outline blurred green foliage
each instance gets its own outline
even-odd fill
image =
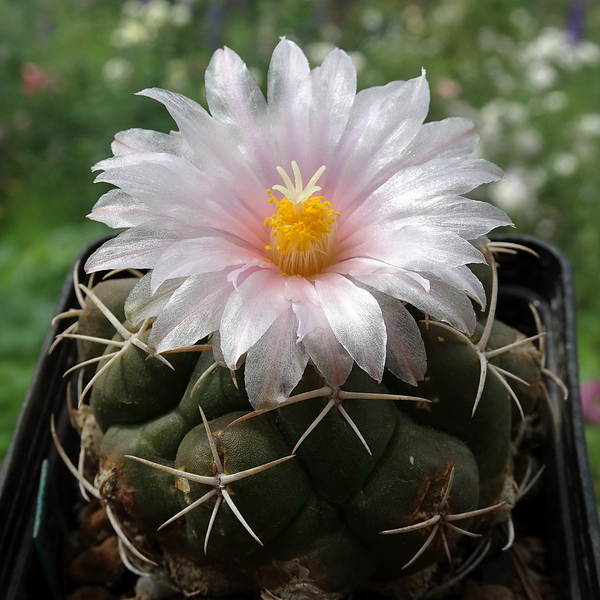
[[[137,127],[168,131],[173,125],[161,104],[132,95],[145,87],[160,86],[203,100],[203,74],[214,50],[226,44],[242,56],[262,85],[272,49],[282,34],[300,43],[315,66],[335,44],[351,53],[359,71],[360,88],[417,76],[425,67],[432,90],[430,120],[463,114],[475,120],[482,139],[479,153],[507,170],[504,181],[476,193],[506,209],[522,232],[540,236],[563,248],[574,264],[579,302],[580,356],[583,379],[600,378],[600,168],[600,6],[584,0],[435,0],[84,0],[2,0],[0,12],[0,458],[6,448],[65,274],[79,248],[105,229],[83,218],[107,187],[91,184],[90,166],[109,155],[113,134],[122,129]]]

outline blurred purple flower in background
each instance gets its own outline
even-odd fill
[[[585,0],[572,0],[569,5],[566,26],[568,43],[575,45],[581,40],[583,32],[583,25],[585,20],[586,8],[586,4]]]
[[[582,386],[581,391],[581,399],[584,418],[589,422],[597,424],[600,424],[600,381],[593,381]]]

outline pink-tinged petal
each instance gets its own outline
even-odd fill
[[[322,308],[336,337],[360,368],[367,372],[374,379],[381,380],[385,361],[386,331],[379,305],[369,292],[356,286],[346,278],[336,273],[327,273],[315,276],[315,285]]]
[[[156,153],[137,153],[105,160],[96,165],[95,169],[106,169],[95,181],[110,183],[117,186],[153,211],[181,219],[185,224],[193,223],[226,231],[245,239],[258,246],[264,246],[268,241],[268,232],[263,224],[268,209],[267,195],[265,191],[261,191],[260,214],[244,197],[240,196],[228,180],[219,181],[215,176],[201,172],[187,160],[172,155]]]
[[[267,174],[273,175],[273,165],[270,150],[270,141],[271,137],[266,116],[267,106],[266,101],[257,83],[240,57],[228,48],[216,51],[205,73],[207,102],[213,117],[227,127],[230,136],[236,143],[245,159],[256,168],[260,168],[263,180]]]
[[[476,300],[484,311],[486,306],[486,297],[485,290],[482,283],[467,265],[462,267],[456,267],[452,269],[439,269],[435,274],[442,280],[451,286],[466,293]]]
[[[339,234],[345,238],[349,232],[360,230],[365,221],[369,224],[392,221],[412,216],[419,217],[420,204],[427,205],[430,200],[459,196],[468,192],[482,184],[498,180],[502,175],[502,171],[495,165],[482,159],[465,157],[436,159],[422,165],[408,168],[397,173],[370,195],[354,213],[343,213],[338,220]],[[423,217],[423,225],[428,222]]]
[[[174,291],[171,298],[154,323],[149,339],[149,344],[156,348],[158,352],[162,352],[192,345],[218,328],[224,306],[233,289],[232,285],[227,281],[223,273],[213,273],[200,276],[187,278],[178,289]]]
[[[308,356],[302,345],[296,342],[295,331],[297,327],[297,322],[293,311],[290,309],[283,311],[258,341],[248,350],[245,362],[244,377],[245,387],[252,405],[258,410],[272,408],[286,399],[302,377],[308,361]]]
[[[227,183],[235,189],[240,199],[247,196],[261,198],[265,197],[265,191],[273,184],[257,178],[254,167],[243,154],[225,125],[210,116],[204,108],[183,95],[156,88],[151,88],[138,93],[162,102],[176,122],[185,140],[193,150],[194,154],[192,162],[199,169],[215,179],[220,187]],[[273,167],[273,176],[277,175]]]
[[[333,168],[335,178],[330,184],[335,191],[332,199],[337,209],[344,213],[350,213],[393,174],[388,168],[389,163],[393,163],[417,134],[426,116],[429,102],[429,88],[426,80],[424,76],[405,82],[395,82],[381,88],[371,88],[357,94],[346,131],[342,137]]]
[[[236,160],[239,167],[245,171],[244,162],[238,149],[233,141],[228,137],[226,128],[210,116],[202,106],[190,99],[180,94],[157,88],[149,88],[137,93],[141,95],[154,99],[162,103],[167,109],[176,123],[186,142],[194,149],[195,161],[199,167],[210,165],[214,171],[222,171],[224,163],[229,165],[232,160]]]
[[[271,263],[266,262],[262,259],[256,258],[249,261],[237,269],[233,269],[228,275],[227,277],[237,291],[237,288],[252,274],[258,271],[268,269],[266,270],[271,270],[279,276],[282,276],[280,269]]]
[[[312,84],[309,64],[301,49],[294,43],[284,38],[278,44],[274,50],[269,67],[267,88],[268,110],[272,131],[278,134],[271,140],[277,161],[276,165],[283,167],[286,171],[290,170],[291,161],[296,161],[302,169],[308,170],[308,164],[312,167],[315,160],[311,158],[312,148],[311,141],[307,135],[310,130],[309,121],[312,93]],[[274,173],[275,181],[268,186],[281,181],[275,170]]]
[[[346,256],[342,253],[339,258],[340,262],[349,258],[368,257],[405,271],[411,270],[421,273],[426,273],[439,268],[446,269],[473,263],[481,263],[486,262],[481,252],[468,242],[450,231],[437,228],[415,227],[405,227],[397,231],[380,231],[378,238],[373,237],[354,248],[349,249]]]
[[[185,279],[171,280],[166,282],[160,286],[153,295],[151,289],[151,282],[152,272],[149,272],[141,278],[131,291],[125,303],[125,316],[130,323],[135,326],[139,324],[146,319],[158,316],[165,307],[171,298],[172,294],[184,283]]]
[[[94,166],[94,170],[105,170],[94,181],[113,184],[154,210],[173,215],[181,214],[181,209],[194,210],[199,213],[204,207],[205,194],[210,190],[210,183],[188,160],[168,154],[140,152],[104,160]],[[209,216],[198,214],[198,221],[207,222],[211,216],[211,204],[206,207]]]
[[[464,239],[473,240],[500,226],[509,226],[513,224],[503,211],[488,203],[475,201],[458,196],[445,196],[409,203],[400,207],[393,207],[390,202],[389,208],[394,215],[384,219],[379,216],[375,217],[372,213],[372,223],[365,224],[359,234],[346,239],[345,244],[358,244],[358,240],[368,238],[376,233],[380,233],[383,227],[391,229],[395,227],[408,225],[434,227],[450,230]],[[356,223],[354,216],[345,230],[350,230],[350,223]]]
[[[476,323],[475,314],[471,302],[463,292],[433,276],[429,276],[430,284],[430,290],[426,293],[421,286],[411,278],[401,273],[395,275],[367,275],[355,278],[360,282],[394,298],[407,302],[434,318],[447,323],[460,330],[469,333],[474,331]]]
[[[155,220],[161,217],[161,213],[153,210],[143,203],[138,201],[120,189],[112,189],[101,197],[95,204],[91,213],[87,215],[89,219],[101,222],[113,228],[132,227],[143,223],[149,220]]]
[[[120,156],[142,152],[157,152],[170,154],[191,159],[193,155],[193,151],[180,134],[176,133],[165,134],[156,131],[133,128],[117,133],[111,146],[114,156]]]
[[[374,292],[374,296],[380,304],[386,328],[387,338],[387,349],[386,366],[395,376],[412,385],[416,385],[425,375],[427,363],[425,347],[417,323],[400,301],[384,294]]]
[[[481,202],[456,196],[457,197],[447,197],[431,203],[424,202],[421,211],[422,215],[410,217],[403,219],[407,224],[427,221],[428,225],[449,229],[461,237],[470,240],[475,239],[498,227],[512,225],[511,221],[502,210],[486,202]]]
[[[240,265],[257,258],[257,251],[249,247],[242,247],[223,237],[205,237],[201,238],[190,238],[179,241],[171,245],[160,257],[155,264],[152,276],[152,294],[166,280],[181,277],[197,275],[219,271]]]
[[[375,219],[340,242],[337,249],[337,258],[340,262],[355,256],[381,256],[381,252],[376,251],[371,254],[371,249],[378,245],[380,249],[395,247],[396,252],[420,255],[423,248],[413,244],[416,234],[422,247],[431,242],[435,248],[443,248],[447,240],[451,242],[451,247],[459,250],[462,246],[464,253],[462,263],[481,262],[481,258],[459,240],[470,241],[479,238],[482,232],[488,232],[497,227],[512,225],[511,221],[505,216],[503,212],[490,204],[457,198],[445,202],[425,203],[423,208],[410,210],[406,208],[406,217],[386,220]],[[391,251],[389,261],[398,264],[392,257],[395,253]],[[469,221],[469,213],[479,219]],[[349,231],[350,227],[348,223],[344,230]]]
[[[462,157],[470,155],[476,149],[479,139],[475,132],[473,122],[469,119],[457,117],[451,117],[440,121],[423,124],[418,134],[399,159],[396,168],[402,168],[425,163],[436,158],[457,157]]]
[[[413,271],[410,271],[393,266],[376,259],[365,257],[358,257],[349,259],[331,266],[328,270],[330,272],[335,272],[356,278],[364,275],[385,274],[399,275],[410,278],[426,292],[430,290],[430,283],[427,278]]]
[[[302,277],[286,277],[285,297],[291,301],[293,310],[298,321],[297,340],[302,341],[305,335],[317,328],[322,327],[329,327],[327,320],[320,305],[319,299],[313,282]]]
[[[285,275],[269,269],[261,269],[251,273],[230,296],[225,307],[220,327],[221,339],[221,348],[227,366],[231,369],[235,369],[242,355],[258,341],[279,315],[291,305],[290,301],[284,298],[285,284]]]
[[[286,289],[285,296],[291,300],[294,313],[298,321],[297,341],[302,342],[312,361],[330,385],[341,385],[347,378],[352,368],[353,360],[337,339],[332,331],[326,316],[322,308],[313,282],[300,277],[289,277],[286,281]]]
[[[150,222],[130,229],[121,233],[115,238],[108,241],[92,254],[85,264],[86,272],[114,269],[129,268],[143,269],[152,268],[163,252],[172,244],[192,233],[182,228],[181,224],[170,219],[164,218],[158,228],[156,222]]]
[[[306,334],[303,340],[303,344],[312,361],[316,367],[323,376],[328,384],[332,386],[337,386],[341,385],[345,382],[351,371],[354,363],[353,359],[339,342],[328,324],[326,326],[317,328],[312,330]]]
[[[313,94],[310,118],[310,138],[312,147],[320,147],[320,153],[313,153],[314,161],[306,166],[308,170],[314,172],[323,165],[330,165],[337,148],[338,142],[347,124],[356,92],[356,71],[351,59],[346,53],[336,48],[325,59],[320,67],[315,68],[312,72]],[[326,180],[325,176],[319,183],[324,184]]]

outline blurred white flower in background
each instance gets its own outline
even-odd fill
[[[111,37],[111,41],[114,46],[119,48],[123,48],[135,46],[151,41],[153,32],[140,21],[128,19],[119,26],[113,33]]]
[[[133,65],[129,60],[121,58],[114,58],[107,61],[104,65],[103,70],[103,74],[106,81],[111,84],[120,83],[128,79],[133,74]]]
[[[530,126],[526,126],[515,131],[514,141],[516,148],[521,155],[530,157],[538,155],[544,146],[544,139],[541,133],[536,129]]]
[[[173,91],[183,91],[187,86],[189,82],[188,69],[186,61],[182,59],[171,59],[166,66],[166,86]]]
[[[192,19],[192,6],[197,0],[179,0],[172,2],[165,0],[128,0],[123,4],[121,18],[118,27],[112,32],[111,41],[114,47],[123,48],[133,47],[155,40],[159,32],[167,26],[182,27],[189,24]]]
[[[591,113],[580,116],[577,126],[578,132],[585,136],[596,137],[600,136],[600,113]]]
[[[573,174],[579,166],[579,160],[576,155],[568,152],[557,154],[552,163],[553,169],[557,174],[565,177]]]
[[[546,177],[544,171],[540,169],[531,170],[519,166],[506,169],[504,178],[491,187],[489,191],[490,197],[493,203],[503,209],[509,214],[523,214],[531,216],[535,213],[535,209],[538,201],[537,194],[538,190],[544,182]]]
[[[382,11],[376,8],[368,8],[364,10],[360,18],[361,25],[369,32],[375,32],[382,28],[385,22],[385,17]]]
[[[310,62],[316,64],[321,64],[330,52],[335,49],[335,44],[328,41],[319,42],[310,44],[306,47],[306,55]]]
[[[565,29],[551,28],[544,28],[537,37],[523,46],[520,51],[519,56],[523,65],[530,65],[534,63],[539,65],[552,63],[565,69],[574,70],[586,65],[598,64],[600,60],[600,46],[590,41],[580,40],[574,43],[569,38],[568,33]]]
[[[553,86],[558,81],[558,74],[555,68],[549,64],[542,61],[535,61],[528,66],[526,72],[526,80],[533,90],[545,90]]]
[[[166,0],[150,0],[145,5],[146,9],[143,15],[143,19],[147,27],[157,30],[165,26],[170,20],[170,14],[172,5]]]
[[[542,109],[546,110],[550,112],[558,112],[565,109],[568,105],[569,101],[568,95],[562,90],[555,90],[548,93],[542,98],[541,105]]]

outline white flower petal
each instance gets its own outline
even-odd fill
[[[434,271],[439,268],[446,269],[473,263],[485,263],[482,253],[471,244],[451,231],[439,228],[407,226],[395,231],[380,231],[379,237],[373,237],[361,244],[349,250],[354,255],[347,258],[368,257],[405,271],[409,270],[421,273]],[[345,263],[340,262],[347,257],[341,252],[338,269],[343,268]]]
[[[115,269],[130,268],[143,269],[152,268],[163,252],[173,243],[191,234],[190,230],[182,227],[180,223],[163,217],[158,228],[156,222],[148,222],[125,231],[104,244],[89,257],[85,265],[86,272]]]
[[[473,122],[468,119],[457,117],[451,117],[438,122],[424,123],[417,135],[399,158],[397,166],[398,169],[425,163],[436,158],[457,157],[470,155],[476,149],[479,139],[475,132]]]
[[[227,128],[231,137],[235,142],[246,160],[256,168],[260,168],[263,180],[267,174],[273,174],[273,166],[270,148],[270,132],[266,118],[267,103],[258,85],[245,64],[237,54],[228,48],[216,51],[206,71],[206,88],[207,100],[212,116]]]
[[[352,213],[344,213],[338,223],[340,236],[345,236],[346,231],[362,233],[363,229],[358,224],[368,219],[369,223],[388,222],[405,218],[409,215],[420,219],[420,206],[436,199],[460,196],[483,184],[498,180],[502,175],[501,170],[491,163],[482,159],[467,157],[460,158],[452,157],[433,160],[423,165],[408,168],[397,173],[369,196],[357,210]],[[446,210],[443,202],[439,202],[439,209]],[[420,220],[424,224],[428,223],[426,215]],[[510,220],[506,218],[504,224],[510,225]],[[476,215],[472,218],[476,221]]]
[[[358,365],[372,377],[380,382],[385,362],[386,334],[380,307],[377,302],[369,292],[356,286],[346,278],[335,273],[328,273],[315,276],[315,285],[321,305],[333,332],[338,340]]]
[[[237,189],[238,194],[265,195],[265,190],[273,184],[269,183],[265,186],[264,182],[257,178],[252,166],[248,163],[240,149],[230,135],[226,126],[212,117],[198,104],[183,95],[156,88],[144,90],[138,94],[155,99],[163,103],[177,124],[183,137],[193,150],[194,155],[192,162],[196,167],[218,181],[220,187],[228,182]],[[236,174],[235,178],[230,177],[232,173]],[[274,177],[276,173],[273,166]]]
[[[284,298],[285,284],[285,278],[281,274],[269,269],[261,269],[251,273],[235,290],[230,296],[225,307],[220,327],[221,339],[221,349],[227,366],[231,369],[235,369],[241,356],[253,345],[258,341],[279,315],[291,305],[290,301]]]
[[[327,381],[329,385],[336,386],[342,385],[345,382],[351,371],[354,363],[353,359],[339,342],[328,324],[326,326],[313,329],[304,336],[303,343],[305,348],[314,364]]]
[[[252,204],[247,202],[244,195],[240,196],[228,180],[221,181],[213,175],[203,173],[185,159],[168,154],[154,153],[137,153],[105,160],[97,164],[94,168],[106,170],[95,180],[116,185],[155,212],[179,219],[188,227],[192,223],[202,226],[208,225],[249,240],[254,244],[263,247],[268,241],[268,233],[264,225],[264,219],[269,213],[266,190],[260,191],[264,206],[258,215]]]
[[[429,102],[429,88],[426,80],[424,76],[405,82],[394,82],[381,88],[371,88],[358,93],[354,103],[347,128],[341,140],[333,169],[337,179],[331,184],[335,194],[333,200],[337,209],[349,214],[359,205],[376,189],[389,179],[393,173],[389,167],[412,141],[417,134],[426,116]]]
[[[256,258],[256,251],[250,247],[244,248],[223,237],[204,237],[202,238],[189,238],[174,243],[162,253],[155,265],[152,275],[152,294],[165,280],[214,272],[245,264],[249,261]]]
[[[338,263],[331,268],[331,272],[335,272],[357,278],[364,275],[387,274],[397,274],[411,279],[427,293],[430,288],[430,283],[427,278],[413,271],[408,271],[373,258],[365,257],[356,257]]]
[[[199,219],[207,223],[211,216],[210,211],[206,216],[200,212],[204,207],[205,193],[210,190],[210,183],[189,161],[173,155],[161,153],[143,153],[139,152],[105,160],[95,165],[94,170],[103,169],[104,173],[97,176],[96,181],[113,184],[154,210],[173,216],[186,212],[199,211]],[[212,208],[210,204],[205,208],[208,212]],[[165,198],[169,198],[169,202],[165,202]]]
[[[463,198],[459,196],[446,197],[430,204],[428,207],[425,201],[421,209],[422,213],[418,218],[412,217],[406,217],[406,223],[427,221],[429,225],[449,229],[461,237],[470,240],[475,239],[498,227],[513,225],[504,212],[491,204]]]
[[[287,277],[285,281],[285,298],[291,301],[292,308],[298,321],[298,328],[297,333],[298,341],[302,341],[305,335],[314,329],[323,326],[328,327],[328,322],[321,308],[314,284],[310,281],[302,277]]]
[[[301,378],[308,362],[308,356],[303,346],[297,343],[294,333],[297,327],[297,322],[293,311],[290,309],[283,311],[259,340],[248,351],[245,362],[244,377],[245,386],[251,403],[257,410],[271,408],[287,399]]]
[[[153,210],[143,203],[138,201],[128,194],[117,188],[112,190],[101,196],[94,206],[92,213],[87,216],[92,220],[99,221],[113,228],[117,228],[132,227],[143,223],[149,220],[154,220],[160,217],[161,213]]]
[[[379,303],[381,308],[386,328],[387,338],[386,368],[397,377],[410,384],[414,385],[425,376],[427,363],[425,348],[417,323],[400,301],[382,293],[372,292],[374,296]]]
[[[347,125],[356,92],[356,70],[350,57],[343,51],[335,48],[325,59],[320,67],[315,68],[312,72],[313,95],[310,116],[310,137],[311,145],[321,147],[318,157],[314,152],[312,162],[307,165],[308,170],[315,172],[322,165],[331,165],[337,150],[337,145],[340,138]]]
[[[298,321],[297,341],[302,342],[312,361],[330,385],[341,385],[347,378],[352,368],[354,361],[337,339],[332,331],[326,316],[321,306],[317,292],[313,283],[301,277],[288,277],[286,283],[286,291],[285,296],[291,300],[294,313]]]
[[[462,331],[469,333],[474,331],[476,323],[475,314],[471,303],[464,293],[434,276],[429,277],[430,289],[427,293],[415,280],[398,272],[397,276],[386,274],[356,277],[362,283],[395,298],[408,302],[420,310],[436,319],[445,322]]]
[[[228,138],[226,129],[208,114],[202,106],[183,95],[156,88],[149,88],[137,93],[140,95],[155,99],[165,106],[177,124],[184,139],[194,150],[194,161],[198,168],[210,164],[215,171],[221,169],[224,161],[228,161],[233,157],[239,157],[240,167],[244,164],[234,143]]]
[[[269,67],[267,92],[269,117],[271,122],[271,130],[278,132],[271,142],[276,149],[277,165],[287,170],[292,161],[296,161],[302,168],[306,168],[312,149],[311,141],[306,134],[310,131],[309,121],[312,93],[312,85],[309,64],[301,49],[294,43],[284,38],[279,43],[274,50]]]
[[[222,273],[211,273],[201,276],[187,278],[173,294],[153,325],[149,339],[149,345],[156,347],[158,352],[162,352],[192,345],[217,329],[227,300],[231,295],[233,287],[226,279]]]
[[[141,152],[158,152],[171,154],[189,159],[193,156],[193,152],[182,136],[176,133],[164,134],[156,131],[133,128],[119,132],[111,145],[111,149],[116,157]]]
[[[451,269],[441,269],[436,271],[436,275],[451,286],[457,289],[465,292],[476,300],[484,311],[486,306],[486,297],[485,290],[482,283],[468,266],[459,267]]]
[[[484,263],[485,259],[482,253],[467,241],[461,238],[453,232],[436,228],[412,227],[407,226],[397,233],[398,247],[402,247],[397,256],[395,252],[389,251],[387,260],[384,254],[374,257],[386,260],[393,264],[399,264],[406,270],[410,270],[422,273],[437,268],[447,269],[473,263]]]
[[[151,291],[151,282],[152,272],[149,272],[138,281],[130,293],[125,303],[125,315],[128,321],[134,326],[138,325],[145,319],[158,316],[164,309],[171,298],[172,294],[184,283],[185,279],[172,280],[165,282],[153,295]]]

